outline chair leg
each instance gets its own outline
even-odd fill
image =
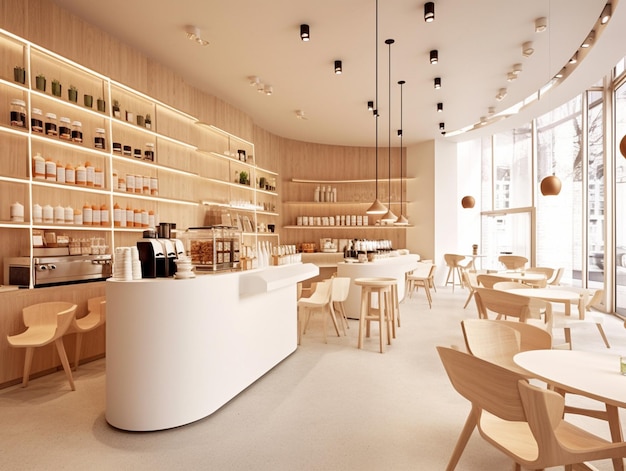
[[[432,298],[428,285],[428,281],[426,280],[425,284],[424,282],[424,287],[429,304],[430,309],[432,309]]]
[[[331,303],[329,303],[329,307],[330,315],[334,325],[334,327],[338,337],[342,336],[341,335],[339,331],[339,328],[334,308],[331,301]]]
[[[75,387],[72,375],[71,370],[63,342],[62,337],[55,340],[55,345],[62,364],[68,380],[73,391],[75,390]]]
[[[565,342],[569,345],[569,349],[572,350],[571,334],[571,330],[568,326],[564,328],[564,332]]]
[[[78,367],[80,359],[82,340],[83,334],[79,332],[77,333],[76,333],[75,354],[74,371],[76,371]]]
[[[32,364],[32,360],[34,352],[34,347],[26,347],[25,358],[22,387],[27,387],[28,385],[30,372]]]
[[[610,345],[605,333],[601,324],[596,324],[597,329],[598,329],[603,340],[607,348],[610,348]]]
[[[474,294],[474,293],[472,290],[469,294],[467,299],[463,308],[465,309],[471,300]]]
[[[478,412],[474,407],[472,407],[458,440],[453,451],[452,455],[446,468],[446,471],[454,471],[463,452],[477,424],[477,420],[476,419]]]

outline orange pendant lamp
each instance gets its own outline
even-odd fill
[[[471,196],[467,195],[469,196],[464,196],[461,201],[461,203],[462,207],[467,209],[472,208],[475,206],[475,198]]]
[[[540,190],[543,196],[555,196],[559,194],[561,190],[562,185],[560,179],[553,174],[553,175],[548,176],[543,179],[540,184]]]

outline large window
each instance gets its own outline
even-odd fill
[[[589,287],[601,288],[604,283],[604,244],[605,222],[604,215],[605,199],[604,176],[604,151],[603,94],[601,90],[592,90],[587,93],[588,100],[587,113],[588,142],[587,173],[587,251],[589,260],[587,278]]]
[[[536,265],[565,268],[563,280],[581,286],[581,278],[583,245],[582,216],[583,187],[582,164],[584,155],[581,137],[582,133],[581,97],[578,97],[536,119],[537,133],[537,189],[544,177],[555,174],[561,181],[562,185],[561,193],[557,196],[544,196],[537,192],[536,206],[537,210],[536,241]]]
[[[619,150],[619,142],[626,133],[626,84],[622,84],[615,91],[615,157],[615,245],[615,269],[616,291],[616,311],[621,314],[626,314],[626,216],[626,172],[626,159],[621,154]]]

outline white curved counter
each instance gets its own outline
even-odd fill
[[[350,263],[340,262],[337,266],[337,276],[342,277],[348,277],[352,279],[348,297],[344,304],[347,316],[353,319],[358,319],[360,316],[360,301],[361,291],[360,287],[354,284],[354,279],[358,278],[381,277],[387,277],[396,278],[398,283],[398,294],[399,300],[403,300],[405,293],[405,274],[415,269],[420,258],[418,254],[410,254],[394,257],[390,257],[363,263]]]
[[[297,349],[297,282],[316,276],[320,270],[313,264],[295,264],[255,270],[198,276],[192,279],[155,278],[132,281],[107,280],[106,367],[106,421],[116,428],[132,431],[148,431],[166,429],[190,423],[211,414]]]

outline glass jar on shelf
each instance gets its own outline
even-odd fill
[[[11,126],[18,127],[26,128],[26,105],[24,100],[18,99],[14,99],[11,101],[10,114],[10,122]]]

